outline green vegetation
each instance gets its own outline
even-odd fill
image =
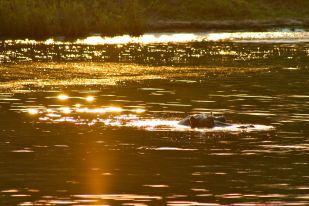
[[[184,20],[192,20],[190,21],[199,20],[242,20],[246,19],[257,20],[267,20],[277,18],[309,18],[309,1],[305,0],[155,0],[151,9],[151,13],[157,15],[157,18],[163,19]]]
[[[117,0],[113,1],[109,0],[0,0],[0,36],[18,37],[23,36],[39,37],[54,36],[68,36],[70,37],[86,35],[92,33],[114,34],[128,32],[133,33],[133,34],[142,32],[144,23],[142,16],[142,9],[136,0]]]
[[[108,35],[128,33],[133,34],[139,34],[146,31],[152,31],[162,28],[177,28],[180,24],[182,28],[197,23],[202,27],[209,28],[208,21],[243,21],[247,20],[262,21],[290,21],[297,22],[295,20],[308,23],[309,13],[309,0],[197,0],[89,0],[0,0],[0,36],[9,37],[34,37],[63,36],[72,37],[88,35],[92,33],[98,33]]]

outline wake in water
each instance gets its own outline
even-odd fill
[[[141,119],[138,117],[132,116],[123,115],[121,116],[117,116],[113,119],[107,119],[102,121],[105,125],[110,126],[117,126],[132,127],[144,129],[150,131],[187,131],[210,132],[235,132],[244,131],[248,132],[257,131],[265,131],[275,129],[272,126],[260,125],[257,124],[248,126],[248,124],[232,124],[228,126],[216,126],[212,128],[193,128],[179,124],[179,120],[174,120],[152,119]]]
[[[186,131],[209,132],[241,132],[264,131],[271,130],[275,128],[271,126],[253,124],[255,125],[241,124],[231,124],[224,126],[215,126],[211,128],[193,128],[179,124],[179,119],[163,119],[142,117],[142,116],[138,114],[143,112],[143,110],[133,110],[128,113],[130,114],[122,114],[123,110],[121,108],[111,107],[105,107],[107,108],[93,109],[86,109],[78,108],[74,109],[70,108],[61,108],[57,110],[47,109],[46,110],[42,109],[41,110],[35,109],[29,109],[28,113],[34,116],[37,116],[40,122],[49,122],[56,123],[67,122],[72,123],[78,125],[102,125],[108,127],[127,127],[141,129],[149,131]]]

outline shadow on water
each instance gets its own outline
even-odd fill
[[[246,205],[252,204],[279,205],[309,205],[308,166],[308,150],[309,72],[307,67],[308,47],[306,42],[211,42],[190,42],[143,44],[139,42],[132,44],[60,44],[52,43],[26,44],[7,41],[1,49],[0,102],[0,202],[5,205],[207,205],[225,204]],[[176,123],[189,114],[210,113],[225,115],[233,127],[198,130],[180,126]],[[236,128],[244,124],[252,124],[257,127],[251,130]]]

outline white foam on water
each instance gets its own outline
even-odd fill
[[[272,130],[275,128],[272,126],[263,125],[257,124],[232,124],[229,126],[223,126],[225,127],[220,126],[212,128],[193,128],[186,126],[180,125],[178,124],[179,120],[173,120],[151,119],[126,119],[126,121],[124,121],[120,118],[119,118],[115,121],[111,119],[104,120],[102,121],[105,125],[109,126],[113,126],[132,127],[144,129],[150,131],[185,131],[208,132],[242,132],[265,131]]]
[[[103,108],[103,112],[101,112],[102,108],[100,109],[93,109],[83,108],[83,109],[79,108],[60,108],[59,110],[55,110],[51,111],[48,108],[46,111],[38,109],[34,110],[36,111],[29,114],[37,117],[39,121],[45,122],[62,123],[64,122],[71,123],[78,125],[84,124],[89,126],[101,124],[112,127],[128,127],[147,130],[150,131],[184,131],[207,132],[245,132],[262,131],[266,131],[274,129],[274,127],[270,126],[255,124],[232,124],[229,126],[223,126],[211,128],[192,128],[188,126],[179,125],[179,120],[177,119],[144,118],[140,116],[140,112],[131,113],[127,114],[121,114],[123,111],[123,109],[114,107]],[[83,118],[82,113],[87,115],[95,113],[96,117],[90,118]],[[108,112],[108,115],[104,114]]]

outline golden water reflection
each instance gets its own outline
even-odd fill
[[[91,107],[84,107],[79,104],[71,107],[47,108],[41,109],[31,108],[27,109],[28,114],[32,116],[36,116],[40,122],[50,122],[57,123],[66,122],[73,123],[77,125],[99,125],[111,127],[129,127],[147,130],[150,131],[186,131],[209,132],[240,132],[265,131],[274,129],[274,126],[269,126],[256,124],[252,127],[244,128],[248,124],[232,124],[231,126],[210,128],[199,128],[191,129],[190,127],[179,125],[178,123],[180,119],[171,118],[163,119],[151,117],[150,115],[141,115],[146,113],[146,109],[142,108],[125,109],[121,107],[113,106]]]
[[[221,204],[206,202],[201,199],[200,201],[181,200],[181,198],[187,197],[187,195],[177,194],[171,195],[164,197],[157,195],[149,195],[127,194],[83,194],[79,195],[74,195],[69,198],[59,198],[51,196],[48,198],[43,199],[32,202],[24,202],[20,204],[20,206],[41,205],[77,205],[81,206],[92,205],[111,205],[112,202],[116,205],[131,205],[138,206],[157,205],[182,206],[212,206],[221,205]],[[233,205],[241,206],[246,205],[307,205],[309,197],[306,194],[297,196],[285,194],[270,193],[264,194],[266,193],[227,193],[215,195],[210,192],[210,191],[202,189],[192,189],[197,193],[196,196],[199,197],[214,197],[221,200],[228,199],[233,199]],[[158,187],[155,186],[154,188],[164,188],[169,187],[164,185],[158,185]],[[261,204],[253,201],[258,199],[262,199],[263,203]],[[253,199],[249,202],[245,202],[241,200],[246,198]],[[295,198],[299,200],[298,202],[293,201],[289,201],[290,198]],[[101,201],[107,201],[106,204],[101,204]],[[166,202],[161,202],[166,198]],[[280,201],[275,199],[285,199]]]
[[[162,201],[162,205],[208,205],[202,200],[222,202],[267,202],[276,200],[283,204],[308,203],[307,186],[304,182],[308,165],[304,159],[309,147],[306,137],[308,96],[306,92],[307,72],[302,68],[292,64],[281,68],[270,68],[280,62],[263,61],[274,52],[280,61],[287,56],[298,57],[296,61],[305,63],[305,55],[301,56],[297,51],[303,52],[306,47],[300,49],[291,45],[269,47],[265,44],[242,49],[245,44],[237,44],[237,50],[231,43],[224,46],[217,44],[203,44],[203,48],[192,47],[188,44],[177,44],[173,47],[167,44],[160,47],[149,45],[144,47],[115,45],[123,48],[114,56],[123,55],[120,60],[135,58],[146,50],[159,56],[150,55],[144,58],[156,58],[161,62],[169,60],[164,55],[176,54],[170,56],[173,62],[190,61],[191,56],[196,57],[211,54],[205,59],[205,65],[180,67],[167,66],[153,67],[132,64],[92,63],[77,62],[67,63],[36,63],[4,65],[0,67],[0,90],[6,92],[0,95],[2,150],[5,157],[2,161],[4,181],[14,184],[3,184],[3,190],[17,189],[16,193],[1,193],[3,198],[24,201],[23,205],[101,205],[116,201],[123,201],[123,205],[152,205],[152,201]],[[238,124],[234,124],[229,127],[208,129],[193,129],[178,125],[178,121],[188,113],[208,113],[212,110],[220,114],[225,113],[232,122],[271,124],[279,128],[272,132],[254,132],[273,129],[264,125],[255,125],[255,128],[240,129]],[[60,55],[68,58],[81,56],[80,52],[88,58],[90,52],[103,59],[109,51],[110,46],[102,47],[66,45],[60,47]],[[249,67],[209,67],[211,59],[216,58],[230,62],[235,59],[255,59],[259,57],[263,65]],[[54,174],[59,181],[54,184],[68,191],[56,194],[55,187],[48,187],[42,180],[53,183],[47,174]],[[59,47],[48,46],[45,54],[38,45],[35,50],[35,56],[59,55],[52,48]],[[19,51],[33,47],[27,45],[11,55],[21,57]],[[40,190],[38,194],[33,194],[24,187]],[[20,198],[31,195],[27,202]],[[255,184],[247,186],[254,179]],[[54,44],[51,39],[46,44]],[[288,79],[289,84],[281,84]],[[67,56],[61,51],[68,51]]]
[[[136,43],[140,44],[161,43],[165,43],[174,42],[176,43],[196,41],[201,41],[202,39],[202,34],[185,33],[175,34],[169,34],[160,33],[156,34],[145,34],[138,37],[134,37],[127,35],[112,37],[108,37],[94,36],[88,37],[85,39],[80,39],[75,42],[75,43],[80,44],[92,45],[107,44],[121,44]]]
[[[91,102],[92,102],[96,99],[92,96],[87,96],[86,99],[86,101]]]
[[[207,32],[185,33],[147,33],[137,37],[126,35],[110,37],[100,36],[90,36],[83,39],[78,39],[75,41],[67,41],[50,38],[44,41],[38,41],[29,39],[9,40],[5,40],[5,44],[21,44],[34,45],[38,44],[51,45],[68,45],[72,44],[87,45],[107,45],[111,44],[115,45],[130,44],[146,44],[169,43],[176,43],[199,42],[205,41],[208,42],[224,41],[239,42],[239,41],[254,42],[309,42],[309,32],[301,30],[293,31],[284,30],[280,31],[246,32]]]
[[[64,94],[60,94],[57,98],[60,100],[67,100],[69,97],[68,96]]]
[[[94,195],[88,194],[84,194],[82,195],[73,195],[71,199],[63,199],[55,197],[50,196],[50,197],[45,199],[34,201],[36,202],[24,202],[18,205],[21,205],[19,206],[41,205],[77,205],[81,206],[92,205],[111,205],[109,204],[102,204],[102,202],[108,201],[125,202],[121,205],[126,205],[145,206],[149,204],[147,203],[154,202],[158,202],[164,199],[160,196],[150,195],[127,194],[102,194]]]
[[[195,83],[189,80],[190,79],[201,76],[201,72],[206,76],[211,76],[213,75],[225,77],[234,74],[241,74],[246,73],[248,74],[264,72],[270,70],[267,68],[255,68],[209,67],[196,67],[192,66],[188,67],[155,66],[143,66],[135,64],[109,63],[92,63],[88,62],[78,63],[47,63],[42,62],[38,63],[27,63],[15,65],[11,65],[8,67],[4,65],[0,65],[0,72],[5,75],[0,76],[0,91],[14,91],[14,93],[18,93],[18,91],[22,93],[34,91],[37,88],[42,88],[50,86],[73,86],[82,85],[86,86],[101,85],[107,85],[111,86],[121,84],[126,81],[136,81],[162,79],[169,79],[183,83]],[[60,93],[56,96],[46,98],[55,98],[61,101],[65,101],[73,99],[78,99],[85,100],[89,102],[95,101],[95,97],[90,95],[81,97],[68,96],[66,93]],[[173,93],[173,91],[164,90],[153,92],[153,95],[158,95],[166,92]],[[25,74],[31,74],[31,78],[25,77]],[[28,88],[32,86],[32,90]]]

